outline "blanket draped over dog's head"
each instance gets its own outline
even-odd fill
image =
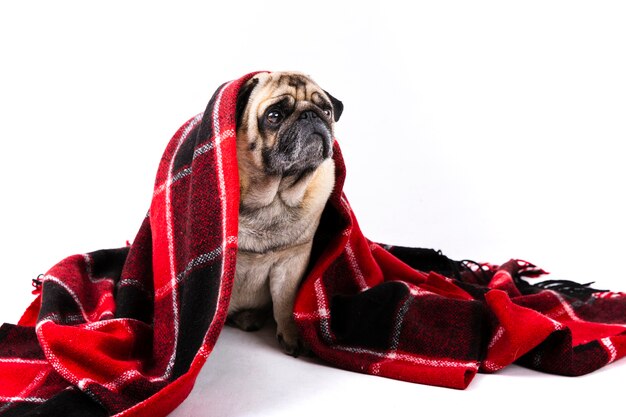
[[[204,112],[185,123],[170,140],[158,168],[151,207],[130,247],[72,256],[59,263],[41,278],[38,296],[17,325],[4,325],[0,330],[0,416],[164,416],[171,412],[189,393],[224,324],[235,272],[237,246],[239,190],[235,140],[235,113],[237,92],[253,73],[219,87]],[[478,371],[494,372],[514,362],[540,371],[579,376],[616,360],[626,354],[626,294],[595,291],[586,286],[564,281],[530,285],[522,278],[539,276],[544,272],[526,262],[512,260],[500,266],[453,261],[433,250],[392,247],[375,243],[364,238],[342,190],[346,169],[335,141],[336,184],[316,234],[311,263],[296,300],[294,315],[304,341],[319,358],[346,369],[414,382],[464,389]]]

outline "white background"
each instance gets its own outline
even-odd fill
[[[320,85],[344,102],[345,111],[336,129],[349,170],[345,189],[366,236],[383,242],[441,249],[452,257],[500,263],[511,257],[525,258],[552,272],[555,278],[597,282],[596,287],[626,290],[626,219],[624,144],[626,136],[626,7],[622,1],[550,1],[306,2],[270,1],[172,2],[169,6],[156,2],[0,2],[0,272],[0,321],[15,322],[30,300],[30,280],[67,255],[120,245],[132,240],[149,205],[156,166],[168,139],[185,120],[203,109],[217,85],[255,70],[298,70],[311,74]],[[469,406],[491,415],[505,407],[526,415],[538,406],[538,400],[559,399],[560,412],[610,411],[626,376],[626,367],[621,362],[588,377],[573,379],[542,375],[514,367],[497,375],[479,376],[467,392],[457,392],[357,375],[278,355],[270,333],[252,335],[226,330],[191,397],[175,415],[304,415],[337,408],[366,414],[422,410],[460,412]]]

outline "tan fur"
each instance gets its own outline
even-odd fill
[[[261,149],[277,146],[277,135],[261,134],[257,119],[262,116],[268,107],[287,97],[294,101],[296,110],[319,104],[324,91],[305,75],[298,73],[265,73],[254,76],[258,80],[245,109],[237,136],[238,165],[240,182],[239,246],[236,274],[228,316],[235,318],[235,324],[243,328],[250,327],[250,319],[237,313],[253,310],[268,310],[271,304],[277,325],[277,336],[287,353],[296,355],[301,348],[292,314],[295,295],[309,261],[313,237],[318,226],[321,214],[334,185],[334,162],[329,157],[317,169],[303,176],[286,177],[266,175]]]

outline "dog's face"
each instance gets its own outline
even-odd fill
[[[251,169],[272,176],[284,176],[299,175],[314,170],[326,159],[332,157],[333,128],[343,109],[343,105],[307,76],[300,73],[290,72],[258,73],[244,85],[239,94],[237,104],[237,135],[238,159],[247,171]]]

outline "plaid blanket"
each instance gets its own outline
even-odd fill
[[[60,262],[37,281],[37,298],[16,325],[4,324],[0,330],[0,416],[164,416],[171,412],[189,393],[224,324],[236,263],[239,189],[235,141],[235,107],[238,90],[253,73],[219,87],[203,113],[187,121],[170,140],[158,168],[151,206],[131,246],[72,256]],[[342,189],[346,171],[340,149],[335,141],[336,186],[324,212],[315,240],[309,271],[299,291],[293,312],[303,338],[317,356],[341,368],[419,383],[465,389],[478,371],[494,372],[514,362],[541,371],[566,375],[584,375],[625,355],[626,351],[626,294],[595,291],[587,286],[559,280],[530,286],[525,279],[539,276],[544,272],[526,261],[512,260],[502,265],[452,261],[435,250],[385,246],[364,238]]]

